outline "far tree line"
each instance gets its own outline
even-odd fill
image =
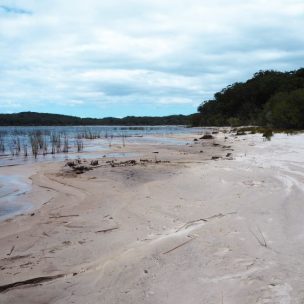
[[[120,125],[124,126],[155,125],[190,125],[190,116],[182,115],[175,115],[160,117],[138,117],[130,116],[123,118],[105,117],[107,118],[82,118],[74,116],[63,115],[57,114],[43,113],[29,112],[20,112],[22,113],[10,114],[0,114],[0,126],[43,126],[41,125],[49,126],[67,126],[104,125],[111,126]]]

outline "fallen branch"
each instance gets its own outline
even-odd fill
[[[167,254],[185,245],[194,239],[194,237],[191,237],[191,238],[184,242],[165,252],[161,253],[163,254]]]
[[[206,218],[202,218],[197,220],[195,220],[188,222],[181,227],[176,230],[176,232],[178,232],[183,229],[186,229],[192,225],[197,223],[200,222],[207,222],[212,219],[219,218],[221,218],[228,215],[235,214],[237,213],[235,212],[229,212],[231,213],[221,214],[223,213],[216,214],[212,216]]]
[[[206,218],[207,221],[211,219],[224,217],[228,215],[238,214],[236,213],[238,212],[231,212],[223,214],[221,213],[208,217],[209,218]]]
[[[14,256],[10,257],[1,259],[0,261],[13,261],[26,258],[32,256],[29,254],[25,255]]]
[[[77,217],[80,215],[75,215],[77,214],[73,215],[60,215],[56,216],[54,215],[55,216],[51,216],[48,218],[55,219],[62,218],[73,217]]]
[[[210,134],[206,134],[201,137],[198,139],[213,139],[214,137]]]
[[[133,166],[137,165],[137,164],[136,160],[132,160],[122,161],[118,162],[114,160],[110,160],[112,161],[108,161],[105,163],[110,164],[111,167],[120,167]]]
[[[10,289],[26,285],[33,285],[50,281],[63,277],[64,277],[64,274],[58,274],[60,275],[50,276],[38,277],[30,279],[24,281],[20,281],[13,283],[8,284],[0,286],[0,293],[2,293]]]
[[[188,222],[176,230],[176,232],[178,232],[182,230],[182,229],[186,229],[192,225],[202,221],[204,222],[208,222],[207,221],[206,219],[197,219],[199,220],[195,220]]]
[[[258,237],[256,233],[254,233],[250,228],[249,230],[251,233],[255,238],[261,246],[266,248],[268,247],[265,239],[264,236],[259,227],[257,227],[257,229],[259,232],[261,236],[261,238]]]
[[[262,232],[258,226],[258,231],[259,231],[262,237],[263,241],[263,245],[264,247],[268,247],[266,241]]]
[[[15,246],[12,246],[12,247],[10,251],[7,255],[7,256],[11,256],[11,255],[15,248]]]
[[[94,233],[104,233],[109,232],[115,230],[119,229],[117,228],[119,227],[112,227],[114,228],[110,228],[97,231]]]

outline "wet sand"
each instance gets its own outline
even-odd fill
[[[32,190],[21,196],[32,203],[33,210],[0,223],[0,303],[7,303],[177,303],[304,303],[304,267],[302,262],[304,251],[303,217],[304,213],[303,195],[304,169],[304,135],[287,136],[278,134],[269,142],[265,142],[260,135],[249,135],[236,137],[232,134],[218,133],[215,140],[192,140],[200,136],[184,134],[173,136],[192,144],[186,145],[127,144],[125,148],[114,144],[111,152],[127,152],[137,156],[119,159],[118,161],[134,159],[138,162],[134,165],[112,167],[107,158],[100,158],[98,167],[83,174],[76,175],[61,162],[2,168],[0,174],[26,172],[31,176]]]
[[[0,221],[14,216],[21,213],[30,211],[33,206],[31,205],[30,201],[25,198],[25,194],[31,190],[31,182],[29,179],[33,173],[32,168],[30,170],[26,170],[23,165],[23,168],[18,168],[17,170],[11,167],[2,169],[0,167]]]

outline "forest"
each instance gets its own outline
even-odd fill
[[[175,115],[160,117],[141,117],[129,116],[122,118],[115,118],[111,117],[101,118],[82,118],[74,116],[63,115],[57,114],[41,113],[31,112],[20,112],[22,113],[8,114],[0,114],[0,126],[64,126],[73,125],[77,126],[86,125],[106,125],[110,126],[119,125],[127,126],[150,125],[190,125],[190,116],[182,115]]]
[[[304,129],[304,67],[298,70],[287,72],[280,72],[271,70],[255,73],[253,77],[244,83],[238,82],[230,85],[214,95],[214,99],[205,101],[198,107],[198,113],[194,114],[191,119],[192,126],[228,126],[255,125],[275,128],[280,129]]]

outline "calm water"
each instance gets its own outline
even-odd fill
[[[27,193],[31,188],[29,181],[17,175],[4,176],[1,172],[1,167],[34,162],[53,161],[60,161],[65,159],[86,158],[98,158],[103,156],[119,158],[120,157],[134,157],[135,155],[131,153],[125,153],[109,152],[109,146],[113,144],[126,145],[130,143],[161,144],[177,144],[184,145],[187,141],[174,139],[169,135],[176,134],[194,133],[201,134],[202,128],[186,128],[182,126],[167,126],[147,127],[93,126],[83,127],[73,126],[63,127],[59,127],[0,127],[0,220],[6,219],[15,215],[30,211],[32,207],[31,203],[25,199]],[[33,157],[32,144],[33,140],[39,141],[37,158]],[[78,144],[84,145],[82,150],[78,153]],[[67,146],[69,151],[63,152]],[[53,142],[55,137],[56,143]]]
[[[149,144],[157,143],[160,144],[186,144],[181,140],[177,140],[169,137],[169,135],[178,133],[179,134],[192,132],[196,133],[201,131],[201,129],[191,128],[186,128],[182,126],[138,126],[134,127],[110,126],[69,126],[65,127],[59,126],[57,127],[0,127],[0,167],[3,166],[35,161],[44,161],[61,160],[78,157],[83,158],[88,158],[101,157],[103,152],[108,149],[113,144],[127,145],[129,143],[139,142]],[[34,149],[38,150],[34,158]],[[35,148],[35,142],[37,142],[37,148]]]
[[[37,130],[48,133],[48,134],[53,132],[62,133],[72,136],[75,136],[75,134],[87,132],[98,133],[102,135],[107,135],[120,136],[123,134],[130,136],[137,136],[153,134],[161,134],[188,133],[190,129],[194,131],[200,128],[187,128],[183,126],[43,126],[33,127],[29,126],[21,127],[0,127],[0,134],[13,134],[18,135],[27,134]]]

